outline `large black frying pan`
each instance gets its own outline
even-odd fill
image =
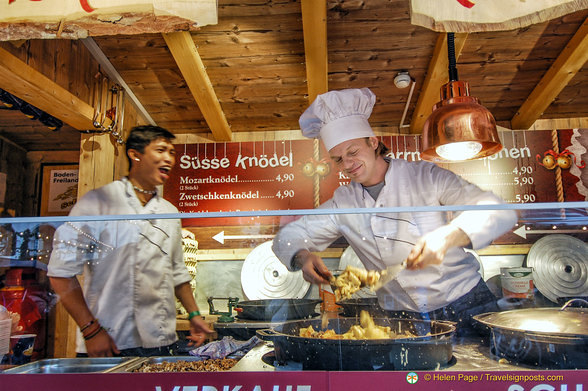
[[[452,357],[452,336],[456,328],[451,322],[381,318],[374,318],[375,324],[383,326],[389,326],[397,332],[411,331],[416,337],[396,339],[358,340],[337,340],[299,337],[300,328],[311,326],[316,330],[321,330],[321,320],[309,320],[291,321],[269,329],[257,330],[257,334],[261,339],[273,342],[277,361],[282,363],[293,362],[301,363],[303,369],[316,370],[418,370],[433,369],[447,365]],[[328,328],[340,334],[359,322],[354,318],[336,318],[329,321]]]
[[[278,322],[308,318],[317,315],[316,307],[323,300],[313,299],[262,299],[260,300],[252,300],[240,301],[235,307],[239,318],[244,319],[265,321]]]

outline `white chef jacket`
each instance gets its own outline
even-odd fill
[[[69,222],[59,227],[54,236],[53,249],[48,267],[48,275],[52,277],[69,277],[84,274],[84,297],[93,314],[112,337],[119,349],[139,347],[148,348],[166,346],[176,341],[176,312],[174,287],[191,279],[184,262],[181,241],[181,222],[175,219]],[[178,213],[177,208],[157,194],[143,207],[126,177],[85,194],[72,209],[70,216]],[[81,334],[78,330],[77,352],[85,352],[85,345]]]
[[[343,236],[368,270],[381,270],[387,266],[401,263],[408,255],[418,239],[425,234],[448,223],[448,212],[403,212],[398,213],[313,215],[305,216],[283,227],[273,241],[273,252],[290,269],[292,257],[300,250],[323,251],[338,238]],[[398,159],[391,159],[385,178],[385,184],[375,201],[361,185],[353,181],[336,189],[332,198],[319,207],[328,209],[359,208],[498,204],[504,202],[492,193],[484,191],[451,172],[428,162],[410,162]],[[454,247],[448,250],[442,264],[428,267],[418,271],[402,270],[396,279],[377,291],[380,305],[386,310],[428,312],[445,306],[467,293],[477,284],[480,278],[478,273],[479,265],[475,258],[461,248]],[[517,221],[516,212],[507,210],[462,211],[450,223],[464,231],[470,239],[473,249],[483,248],[512,227]]]

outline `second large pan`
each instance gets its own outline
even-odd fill
[[[257,330],[257,335],[264,340],[273,342],[277,361],[284,363],[291,361],[302,364],[303,369],[318,370],[416,370],[433,369],[447,365],[452,357],[452,336],[456,328],[452,323],[439,321],[425,321],[401,319],[375,318],[374,321],[377,325],[390,326],[394,331],[401,332],[408,330],[417,335],[417,337],[397,339],[359,340],[338,340],[299,337],[300,328],[311,326],[316,330],[321,330],[321,320],[311,320],[291,321],[270,329]],[[353,318],[338,318],[329,320],[328,328],[343,333],[358,322]]]

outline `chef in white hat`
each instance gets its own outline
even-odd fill
[[[380,270],[406,261],[408,267],[399,273],[396,279],[377,291],[380,306],[389,311],[414,314],[427,319],[445,319],[458,322],[464,332],[472,326],[471,316],[483,312],[497,310],[495,297],[480,277],[478,260],[463,248],[479,249],[487,246],[496,238],[511,229],[517,220],[515,212],[503,210],[464,211],[450,221],[444,212],[414,212],[414,207],[447,205],[498,204],[504,202],[493,193],[484,191],[449,171],[427,161],[411,162],[401,159],[392,159],[387,156],[388,149],[375,135],[368,121],[376,100],[375,95],[367,88],[327,92],[319,96],[301,116],[299,121],[303,135],[310,138],[320,138],[337,169],[351,180],[349,184],[338,188],[330,199],[319,207],[329,209],[386,208],[404,207],[406,212],[384,213],[307,215],[283,227],[273,241],[273,252],[291,270],[301,269],[306,280],[318,284],[328,284],[331,273],[316,253],[324,250],[340,237],[344,237],[368,270]]]

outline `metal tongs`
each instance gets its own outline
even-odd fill
[[[397,278],[398,274],[403,270],[406,269],[407,263],[405,259],[402,263],[390,266],[380,272],[380,277],[378,281],[371,287],[374,292],[378,290],[387,284],[391,281]]]

